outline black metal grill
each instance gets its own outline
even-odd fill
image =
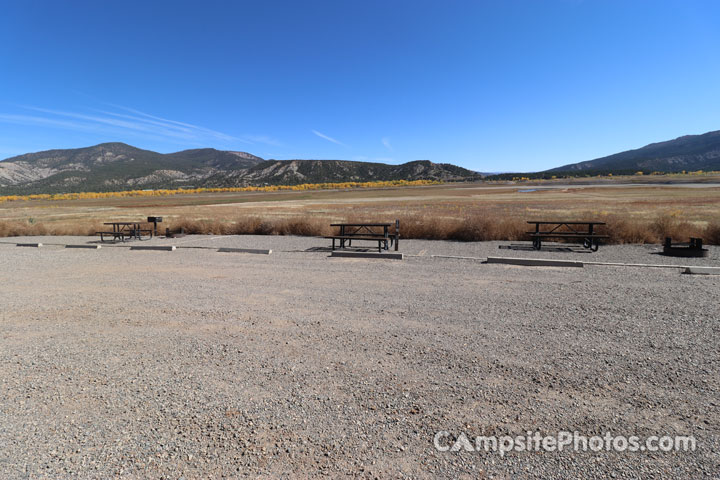
[[[153,229],[154,235],[156,236],[158,235],[157,230],[157,223],[161,223],[163,221],[163,217],[155,216],[148,216],[147,218],[147,222],[149,223],[153,223],[154,228]]]

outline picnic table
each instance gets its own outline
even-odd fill
[[[152,237],[152,229],[141,229],[141,222],[130,222],[119,221],[115,222],[106,222],[102,225],[107,225],[112,227],[112,231],[95,232],[101,236],[101,242],[105,241],[104,236],[112,236],[114,241],[119,240],[123,242],[127,239],[133,239],[142,240],[143,235],[147,235],[149,239]]]
[[[394,244],[397,252],[399,245],[399,220],[397,220],[393,223],[337,223],[331,224],[331,227],[336,227],[340,230],[337,235],[326,236],[327,239],[332,239],[332,250],[336,250],[336,239],[339,243],[339,248],[343,249],[352,246],[353,241],[378,241],[378,251],[387,250]],[[391,236],[390,229],[394,224],[395,230]]]
[[[570,239],[583,240],[583,246],[593,251],[597,251],[599,247],[598,239],[608,238],[608,235],[601,235],[596,233],[594,227],[597,226],[605,225],[605,222],[588,221],[529,221],[526,223],[535,225],[535,230],[530,232],[525,233],[531,237],[535,249],[540,250],[544,239],[549,238]],[[541,230],[541,226],[545,226],[545,230]]]

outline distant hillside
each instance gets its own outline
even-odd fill
[[[223,151],[212,149],[197,149],[165,154],[140,149],[121,143],[106,143],[86,148],[47,151],[22,155],[0,162],[0,194],[54,193],[80,191],[106,191],[190,187],[215,187],[359,181],[394,180],[467,180],[480,178],[479,174],[454,165],[433,163],[429,161],[414,161],[402,165],[334,160],[292,160],[288,161],[266,160],[245,152]]]
[[[547,171],[552,172],[576,174],[581,173],[611,173],[618,174],[642,171],[646,173],[656,172],[675,172],[705,170],[720,170],[720,131],[714,131],[700,135],[687,135],[673,140],[651,144],[635,150],[631,150],[593,160],[561,166]]]
[[[284,161],[268,160],[245,170],[236,171],[225,176],[212,177],[208,180],[212,183],[220,185],[259,184],[278,184],[289,185],[307,183],[342,182],[351,181],[359,182],[385,180],[432,180],[455,181],[479,178],[479,174],[451,164],[436,164],[426,160],[409,162],[401,165],[391,165],[380,163],[361,162],[338,160],[290,160]]]

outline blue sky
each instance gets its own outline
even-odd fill
[[[533,171],[589,159],[684,135],[720,129],[720,2],[686,0],[402,1],[385,0],[227,1],[2,1],[0,20],[0,158],[52,148],[75,148],[114,140],[161,152],[203,147],[247,151],[265,158],[351,159],[398,163],[418,159],[453,163],[481,171]]]

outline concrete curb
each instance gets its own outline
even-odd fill
[[[720,275],[720,267],[685,267],[683,274],[709,275]]]
[[[504,257],[488,257],[486,263],[504,264],[524,266],[537,266],[560,267],[576,267],[583,268],[583,263],[578,261],[559,260],[541,259],[516,258]]]
[[[217,251],[220,253],[244,253],[255,254],[270,255],[272,252],[272,250],[264,249],[258,249],[236,248],[219,248]]]
[[[30,247],[39,248],[43,246],[43,244],[41,243],[17,243],[16,246],[19,247]]]
[[[131,245],[130,250],[137,250],[158,251],[174,251],[176,250],[176,246],[132,246]]]
[[[351,258],[360,258],[383,259],[388,259],[403,260],[403,253],[382,253],[360,252],[353,252],[333,251],[330,257]]]
[[[440,255],[430,255],[431,258],[442,258],[453,259],[470,260],[483,261],[487,260],[485,258],[477,257],[460,256]],[[415,255],[415,256],[420,257],[419,255]]]
[[[100,249],[102,245],[65,245],[64,248],[77,249]]]
[[[683,265],[663,264],[643,264],[625,263],[603,262],[587,261],[582,263],[586,265],[607,266],[637,267],[648,268],[679,268],[683,269],[688,267]]]

